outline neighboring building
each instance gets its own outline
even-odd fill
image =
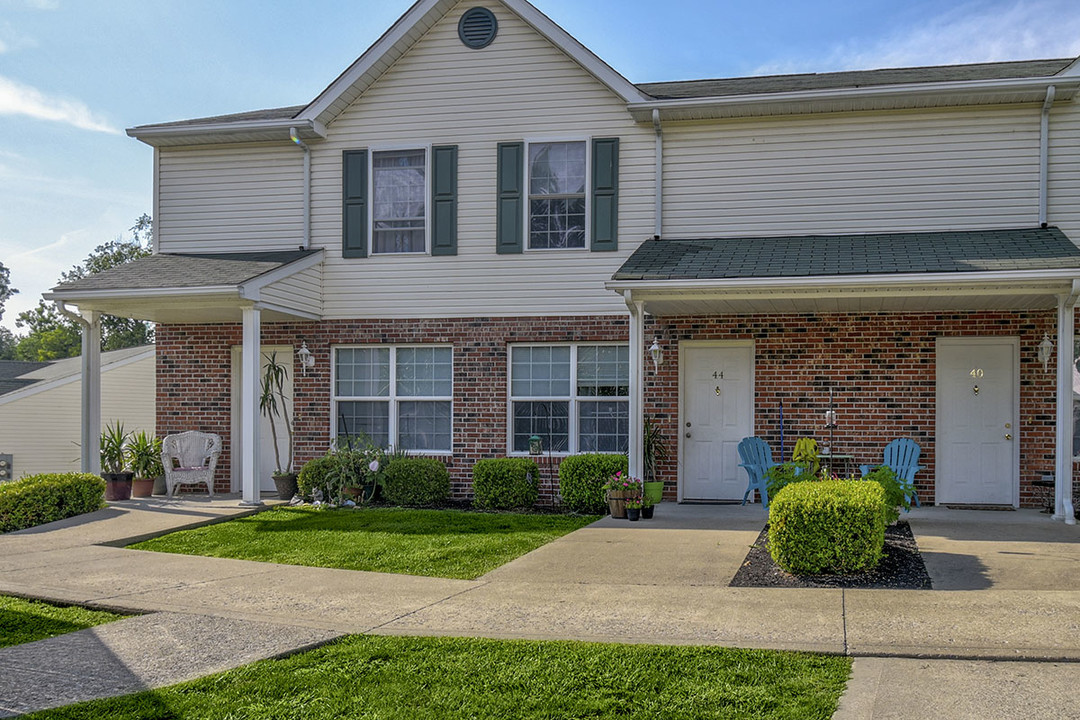
[[[48,362],[0,361],[0,455],[11,455],[13,463],[12,479],[39,473],[78,472],[80,468],[80,427],[81,363],[78,357]],[[155,348],[151,345],[101,353],[102,417],[107,424],[119,420],[127,430],[155,431]]]
[[[525,453],[535,433],[556,453],[630,451],[632,471],[639,469],[642,414],[655,418],[673,452],[661,471],[671,500],[739,500],[747,483],[734,449],[741,437],[757,434],[780,450],[782,402],[785,442],[810,434],[859,462],[873,462],[893,437],[913,436],[924,448],[918,490],[924,502],[1017,506],[1037,503],[1031,482],[1049,472],[1071,477],[1074,308],[1080,288],[1080,202],[1080,64],[1070,59],[632,85],[524,0],[421,0],[319,96],[306,105],[133,128],[129,134],[154,147],[155,256],[58,287],[49,296],[88,313],[108,312],[157,322],[158,434],[198,428],[228,437],[218,485],[254,499],[259,346],[308,347],[316,364],[294,375],[298,456],[313,458],[345,430],[445,460],[459,496],[468,496],[471,466],[480,458]],[[1059,516],[1071,512],[1071,484],[1057,488]],[[822,428],[830,397],[840,422],[832,433]],[[664,361],[654,365],[648,349],[655,341]]]

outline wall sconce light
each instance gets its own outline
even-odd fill
[[[296,351],[301,368],[302,374],[306,376],[306,370],[315,366],[315,359],[313,355],[306,345],[306,341],[302,341],[301,347]]]
[[[1044,336],[1038,347],[1038,359],[1042,364],[1044,373],[1048,371],[1048,364],[1053,350],[1054,344],[1047,333],[1044,333]]]
[[[659,343],[659,338],[655,338],[649,348],[649,352],[654,366],[654,373],[658,371],[659,367],[663,364],[663,359],[664,355],[663,350]]]

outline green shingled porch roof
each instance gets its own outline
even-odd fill
[[[1080,267],[1080,249],[1056,227],[959,231],[664,240],[653,238],[642,243],[613,276],[613,280],[684,280],[943,273],[1071,269]]]

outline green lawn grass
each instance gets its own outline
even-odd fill
[[[302,565],[462,579],[474,579],[513,559],[596,520],[597,516],[536,515],[480,513],[451,510],[423,510],[392,508],[322,510],[300,507],[279,507],[258,514],[205,527],[177,532],[130,546],[135,549]]]
[[[92,610],[76,606],[57,606],[42,602],[7,596],[0,596],[0,647],[6,647],[43,639],[83,629],[122,618],[123,616],[108,612]]]
[[[311,720],[326,718],[377,718],[385,720],[620,718],[657,718],[699,720],[706,718],[761,718],[800,720],[829,719],[835,710],[850,670],[850,658],[797,653],[716,648],[467,639],[353,636],[316,650],[279,660],[264,661],[221,674],[156,691],[71,706],[27,716],[34,719],[165,718]]]

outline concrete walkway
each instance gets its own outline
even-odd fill
[[[1004,687],[994,673],[1015,676],[1027,664],[971,662],[988,659],[1057,661],[1023,670],[1040,681],[1017,684],[1036,693],[1023,717],[1075,717],[1080,661],[1080,529],[1053,522],[1033,511],[1001,513],[923,509],[909,515],[936,589],[932,591],[727,588],[765,519],[761,507],[660,505],[655,519],[634,524],[609,518],[549,544],[474,581],[414,577],[141,552],[121,548],[131,539],[242,513],[234,499],[169,501],[133,500],[78,519],[0,537],[0,592],[137,612],[168,612],[179,629],[192,617],[223,624],[221,632],[178,639],[172,649],[145,645],[144,659],[206,645],[206,667],[188,663],[176,672],[101,642],[102,652],[112,653],[132,677],[112,690],[91,683],[84,698],[156,687],[222,668],[234,642],[247,649],[235,665],[321,642],[344,633],[420,634],[716,645],[816,651],[857,656],[853,679],[837,718],[885,718],[902,688],[906,698],[920,686],[930,695],[952,694],[963,705],[962,688]],[[11,648],[0,653],[0,707],[22,710],[72,702],[71,696],[28,696],[8,687],[9,668],[24,672],[33,664]],[[1070,689],[1046,716],[1034,700],[1049,702],[1057,695],[1039,685],[1060,676],[1051,686]],[[132,627],[130,645],[144,643],[147,636],[132,619],[106,627]],[[960,715],[919,714],[904,700],[904,717],[965,717]],[[948,664],[900,659],[911,658],[960,658],[969,662]],[[948,667],[956,681],[945,685],[936,677]],[[969,715],[984,720],[996,717],[991,707]],[[990,703],[1003,712],[1009,704]]]

